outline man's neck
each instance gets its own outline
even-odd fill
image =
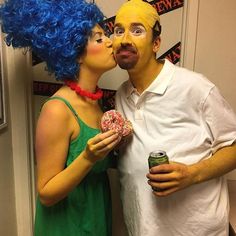
[[[128,72],[130,80],[133,85],[137,90],[140,94],[147,88],[148,88],[151,83],[155,80],[161,71],[163,67],[164,63],[155,60],[146,67],[142,69],[136,70],[135,69],[135,68],[129,71]]]

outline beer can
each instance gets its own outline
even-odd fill
[[[153,167],[154,166],[160,165],[163,164],[169,164],[169,160],[167,155],[165,151],[159,150],[155,151],[154,151],[149,154],[148,163],[149,165],[149,169]],[[162,190],[156,187],[152,187],[153,190],[156,191],[160,191]]]
[[[148,162],[149,164],[149,168],[151,168],[151,167],[163,164],[169,164],[169,160],[167,155],[165,151],[159,150],[155,151],[154,151],[149,154]]]

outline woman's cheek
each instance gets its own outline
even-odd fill
[[[92,46],[86,51],[90,54],[93,55],[95,55],[100,54],[102,51],[102,47],[99,45],[94,46],[96,45]]]

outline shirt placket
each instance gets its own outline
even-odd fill
[[[144,96],[140,96],[138,92],[136,90],[132,93],[131,98],[132,99],[134,106],[134,116],[135,120],[144,120],[142,105],[142,99],[143,101],[142,97]]]

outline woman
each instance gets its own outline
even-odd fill
[[[35,236],[62,236],[97,235],[102,236],[111,235],[111,204],[109,184],[106,171],[111,164],[111,158],[105,156],[117,145],[120,140],[117,134],[113,130],[101,134],[99,129],[102,112],[98,102],[102,95],[101,91],[97,86],[97,82],[104,72],[116,66],[113,56],[111,40],[104,35],[104,31],[97,23],[103,20],[103,15],[95,4],[89,3],[82,0],[37,0],[8,0],[1,8],[0,12],[3,30],[6,34],[6,43],[16,48],[27,47],[33,50],[40,58],[46,62],[48,70],[54,73],[57,80],[61,80],[66,83],[51,97],[43,105],[37,124],[35,146],[37,165],[37,181],[38,197],[35,222]]]

